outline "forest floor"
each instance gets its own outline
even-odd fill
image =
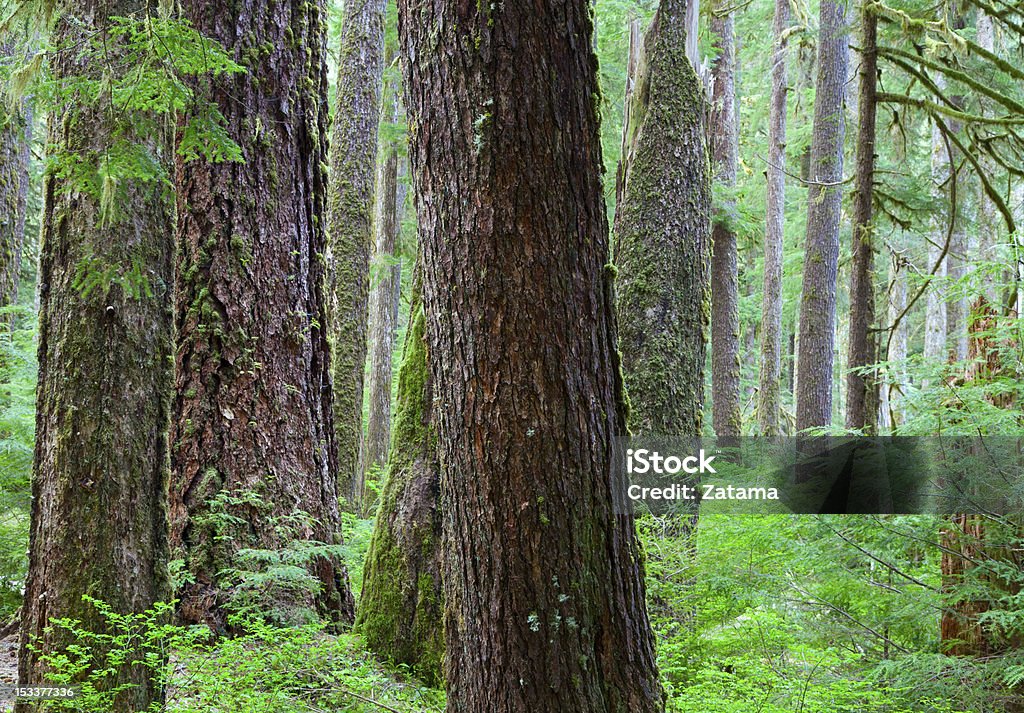
[[[16,633],[0,641],[0,689],[15,685],[17,681],[17,653],[18,643]],[[0,712],[12,710],[12,701],[2,699],[4,694],[0,693]]]

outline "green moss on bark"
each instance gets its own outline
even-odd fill
[[[417,296],[413,306],[403,360],[400,366],[396,417],[388,466],[374,532],[366,562],[362,595],[355,628],[363,636],[367,646],[386,660],[408,665],[428,683],[435,684],[440,680],[444,646],[442,626],[443,596],[441,590],[439,552],[440,523],[437,508],[439,474],[431,428],[431,393],[425,337],[425,317]]]

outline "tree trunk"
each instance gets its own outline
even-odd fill
[[[933,198],[936,206],[932,213],[932,239],[928,242],[926,274],[930,271],[932,275],[927,291],[924,345],[924,357],[932,362],[945,363],[947,338],[947,304],[942,290],[937,283],[941,283],[946,277],[947,263],[946,254],[953,228],[947,223],[953,219],[949,204],[949,196],[955,184],[947,145],[938,126],[932,125],[932,152],[931,165]],[[940,75],[935,81],[940,87],[944,84]],[[922,389],[928,385],[928,380],[923,380]]]
[[[874,288],[873,205],[875,165],[877,66],[877,17],[864,0],[861,11],[862,43],[860,55],[856,181],[854,206],[849,325],[849,349],[847,383],[846,428],[873,434],[877,429],[878,389],[876,377],[863,371],[867,366],[877,362],[874,333],[875,299]]]
[[[392,359],[395,345],[400,293],[401,267],[397,260],[397,245],[400,231],[401,211],[405,197],[399,186],[399,170],[400,160],[397,143],[386,146],[384,159],[379,168],[377,182],[375,241],[375,269],[377,273],[370,297],[370,340],[369,410],[368,425],[361,449],[361,473],[360,482],[365,483],[369,471],[386,465],[390,438],[392,376]],[[398,99],[395,95],[393,121],[398,119]],[[367,503],[363,497],[363,511]]]
[[[674,15],[674,3],[663,6],[645,38],[629,109],[630,125],[624,128],[629,140],[622,162],[623,189],[615,220],[618,311],[624,380],[631,405],[629,419],[632,433],[699,436],[702,431],[705,357],[710,305],[710,195],[703,90],[684,53],[676,51],[673,42],[684,48],[686,28],[683,15]],[[733,300],[735,304],[735,254],[733,250]]]
[[[759,432],[766,436],[780,436],[780,409],[782,306],[783,255],[785,216],[785,155],[786,133],[787,77],[786,59],[788,41],[785,32],[788,26],[790,10],[789,0],[775,0],[773,27],[773,46],[771,64],[771,90],[769,110],[769,121],[766,224],[761,331],[761,358],[759,375],[758,410]]]
[[[836,323],[836,298],[839,245],[839,224],[842,193],[844,118],[843,109],[843,89],[847,73],[847,41],[844,3],[823,0],[820,9],[820,24],[814,118],[811,151],[811,169],[803,282],[800,310],[797,377],[797,398],[796,429],[801,430],[827,426],[831,422],[834,354]]]
[[[732,194],[735,190],[738,156],[734,67],[736,63],[733,34],[733,13],[723,15],[712,14],[711,32],[717,39],[718,54],[712,67],[713,91],[711,118],[711,155],[715,180],[724,188],[725,200],[716,207],[712,233],[713,253],[711,265],[711,283],[712,305],[711,323],[713,423],[715,434],[721,439],[732,439],[740,435],[742,425],[740,399],[739,314],[737,240],[734,227],[736,207]],[[724,12],[723,7],[716,7],[715,13]]]
[[[330,165],[332,182],[328,202],[330,329],[334,383],[334,423],[337,436],[339,494],[358,509],[364,496],[360,461],[367,340],[369,273],[372,240],[375,178],[381,105],[386,0],[364,0],[344,3],[337,85],[337,108],[331,135]]]
[[[3,102],[4,106],[0,106],[0,307],[6,307],[17,302],[22,251],[24,241],[29,181],[29,166],[31,137],[30,114],[20,106],[13,110]],[[0,46],[0,58],[9,57],[12,50],[10,45]]]
[[[607,219],[602,191],[597,74],[589,0],[492,6],[446,0],[430,4],[399,0],[399,14],[411,133],[411,153],[424,258],[424,297],[429,368],[433,381],[443,520],[447,709],[464,713],[586,713],[662,711],[664,706],[647,615],[640,553],[631,516],[625,514],[624,483],[611,458],[613,440],[625,433],[608,253]],[[682,19],[682,3],[668,3],[668,20]],[[686,61],[679,41],[677,60]]]
[[[888,296],[888,307],[886,324],[890,326],[895,325],[895,330],[888,340],[888,353],[883,355],[884,360],[895,366],[890,368],[886,381],[882,386],[881,393],[882,404],[880,416],[882,427],[889,429],[892,434],[897,433],[904,420],[903,402],[907,380],[905,367],[908,351],[908,329],[905,315],[897,325],[896,320],[903,314],[907,304],[907,285],[906,268],[899,256],[893,255],[891,262]]]
[[[48,628],[57,617],[80,620],[80,629],[109,634],[103,617],[82,595],[98,598],[118,614],[140,613],[169,598],[167,531],[168,434],[172,344],[173,207],[161,182],[122,181],[105,196],[51,172],[45,182],[39,281],[40,297],[39,370],[29,569],[22,612],[19,680],[25,684],[44,685],[46,669],[41,655],[60,653],[77,638],[59,627]],[[107,111],[80,102],[53,114],[48,137],[55,160],[75,154],[96,181],[105,152],[117,141],[137,143],[158,165],[171,172],[171,131],[166,118],[154,117],[155,130],[144,136],[116,122]],[[110,17],[146,12],[139,2],[89,2],[58,8],[76,13],[73,22],[60,13],[53,33],[52,77],[59,83],[100,69],[82,59],[90,35],[104,38],[110,57],[119,53],[118,41],[105,34]],[[106,682],[111,687],[126,684],[132,686],[117,695],[110,711],[124,713],[146,709],[163,698],[151,669],[135,660],[122,664]],[[83,268],[106,276],[86,290],[81,283]],[[18,704],[20,713],[37,709],[36,704]]]
[[[245,163],[178,162],[177,379],[173,431],[172,546],[179,548],[194,579],[180,594],[182,619],[222,628],[229,589],[219,573],[233,565],[239,548],[277,549],[294,539],[338,544],[337,449],[331,422],[331,381],[324,298],[327,88],[323,27],[326,20],[323,4],[309,1],[301,7],[253,0],[228,6],[189,0],[182,5],[184,16],[200,31],[250,63],[246,74],[213,82],[211,95],[226,119],[228,134],[241,148]],[[345,569],[336,557],[318,557],[305,566],[320,591],[291,593],[283,588],[268,595],[265,610],[285,619],[306,618],[313,610],[330,619],[351,620],[352,604]],[[281,533],[282,519],[299,512],[309,516]]]
[[[427,361],[425,322],[419,284],[415,284],[402,364],[400,368],[394,437],[373,534],[365,564],[363,585],[356,626],[368,648],[392,663],[407,665],[429,684],[440,682],[444,645],[442,626],[444,605],[441,581],[441,517],[439,509],[439,469],[433,435],[433,388]]]

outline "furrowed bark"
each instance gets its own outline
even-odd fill
[[[399,15],[424,266],[424,299],[429,368],[433,381],[443,517],[447,708],[462,713],[585,713],[661,711],[664,707],[644,601],[644,583],[632,518],[616,508],[625,486],[611,464],[612,439],[624,434],[624,400],[620,381],[608,260],[608,231],[600,178],[599,96],[589,0],[492,5],[448,0],[429,4],[399,0]],[[683,15],[681,4],[669,3],[671,14]]]
[[[372,245],[375,177],[376,173],[384,55],[385,0],[361,0],[344,4],[338,74],[336,114],[331,132],[330,166],[332,182],[328,199],[329,285],[333,375],[334,379],[334,423],[337,436],[339,493],[353,508],[360,508],[363,497],[363,472],[360,466],[365,369],[367,352],[369,273]]]
[[[253,0],[226,5],[189,0],[182,5],[183,14],[198,31],[221,42],[236,59],[248,65],[248,73],[214,80],[208,90],[226,119],[226,132],[241,148],[245,163],[180,162],[177,167],[179,255],[177,269],[177,379],[173,429],[172,542],[194,579],[181,591],[180,617],[222,630],[232,589],[219,573],[235,565],[239,548],[280,549],[292,539],[339,544],[337,444],[333,428],[330,362],[324,294],[325,260],[327,90],[323,3],[309,1],[300,6]],[[324,555],[305,564],[319,591],[273,591],[262,608],[280,619],[303,620],[316,613],[330,620],[352,620],[352,602],[344,566],[337,557]],[[307,517],[281,532],[282,519],[301,513]]]
[[[839,224],[842,193],[844,118],[843,107],[843,88],[847,74],[847,42],[844,3],[823,0],[820,10],[820,29],[810,174],[805,255],[799,325],[796,427],[798,431],[830,425],[832,412],[833,366],[835,342],[837,273],[839,249]]]
[[[740,436],[741,428],[739,341],[740,337],[737,238],[733,225],[736,207],[731,192],[735,189],[738,157],[735,69],[736,62],[732,12],[719,16],[725,9],[719,6],[711,18],[711,33],[717,37],[718,54],[712,66],[713,87],[710,149],[715,181],[723,187],[728,196],[715,210],[712,233],[713,252],[711,266],[711,285],[712,303],[711,326],[713,427],[719,439],[732,439]]]
[[[785,205],[785,169],[787,74],[786,62],[788,41],[785,32],[789,23],[789,0],[775,0],[773,27],[773,41],[769,119],[769,161],[766,172],[767,180],[767,195],[761,335],[761,352],[758,399],[758,423],[760,434],[767,436],[780,436],[780,386],[782,382],[781,360],[782,320],[782,290]]]
[[[105,198],[52,172],[45,178],[39,282],[40,292],[39,370],[29,568],[22,613],[19,682],[45,686],[48,667],[41,657],[64,652],[78,637],[51,623],[59,617],[80,620],[79,629],[110,634],[105,618],[83,596],[98,598],[118,614],[140,613],[169,598],[167,516],[169,398],[172,386],[173,206],[160,182],[123,181]],[[139,145],[169,173],[172,164],[171,125],[154,117],[155,131],[141,135],[103,109],[73,99],[51,117],[48,138],[54,160],[76,154],[84,166],[97,166],[117,140]],[[118,41],[106,34],[112,17],[146,12],[140,2],[89,2],[58,6],[51,70],[57,82],[100,71],[82,58],[90,37],[104,39],[110,57],[118,56]],[[114,699],[112,713],[135,713],[163,700],[163,691],[153,680],[153,670],[134,659],[118,667],[105,686],[131,685]],[[82,278],[99,271],[110,276],[86,289]],[[21,701],[15,709],[20,713],[38,710],[38,704]],[[106,666],[101,645],[92,652]]]
[[[877,93],[877,31],[878,19],[865,0],[861,9],[862,45],[860,54],[857,152],[854,206],[849,325],[849,350],[847,379],[846,428],[870,434],[877,429],[878,387],[875,373],[866,373],[863,369],[877,361],[874,333],[875,297],[874,290],[873,203],[874,189]]]

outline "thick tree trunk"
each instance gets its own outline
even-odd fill
[[[713,87],[710,148],[715,180],[724,188],[726,199],[716,207],[712,233],[713,251],[711,270],[712,311],[711,322],[713,424],[715,433],[721,440],[739,437],[741,430],[740,381],[740,341],[737,242],[734,226],[736,205],[732,193],[735,189],[738,158],[737,125],[736,120],[735,59],[733,30],[733,14],[712,14],[711,32],[717,39],[718,54],[712,67]],[[724,12],[724,8],[716,7],[716,13]]]
[[[645,606],[643,575],[632,518],[625,514],[624,483],[611,462],[613,439],[624,434],[624,403],[617,356],[605,206],[602,194],[597,63],[592,51],[591,9],[587,0],[494,6],[445,0],[429,4],[400,0],[399,13],[411,133],[411,152],[424,257],[424,297],[429,366],[433,383],[443,514],[447,709],[464,713],[586,713],[662,711],[664,706]],[[680,2],[668,3],[670,20],[684,13]]]
[[[782,381],[781,362],[783,257],[785,214],[785,166],[787,79],[787,30],[790,11],[789,0],[775,0],[773,27],[773,47],[771,63],[771,90],[769,110],[769,139],[767,176],[767,196],[761,334],[761,352],[758,400],[758,416],[759,432],[766,436],[780,436],[780,385]]]
[[[703,90],[683,51],[686,30],[684,13],[674,14],[674,2],[662,7],[646,36],[628,112],[630,123],[625,129],[629,139],[622,167],[622,194],[615,221],[618,311],[624,378],[631,405],[630,430],[635,433],[700,436],[703,416],[704,370],[710,306],[710,195]],[[733,286],[732,300],[735,304],[735,250],[732,256]],[[732,335],[734,343],[738,338],[738,325]]]
[[[836,298],[839,245],[839,224],[842,193],[844,118],[843,109],[843,89],[847,73],[847,44],[845,6],[842,2],[823,0],[821,4],[815,106],[811,152],[811,168],[803,282],[800,311],[797,376],[797,399],[796,426],[798,430],[830,425],[832,411],[833,370],[836,323]]]
[[[288,538],[338,543],[337,448],[331,421],[331,382],[324,299],[327,87],[323,29],[326,18],[323,4],[308,1],[300,8],[257,0],[227,5],[188,0],[181,9],[197,30],[221,42],[235,57],[249,61],[247,74],[213,82],[212,95],[226,119],[228,134],[241,148],[245,163],[179,162],[177,170],[179,212],[177,390],[173,428],[172,545],[179,549],[194,580],[180,593],[182,618],[222,628],[227,591],[220,575],[240,548],[279,549]],[[332,619],[352,619],[352,604],[345,569],[337,558],[318,558],[306,566],[320,591],[271,594],[265,608],[289,619],[315,611]],[[281,534],[281,518],[300,511],[310,517]]]
[[[878,389],[876,376],[864,372],[865,367],[877,361],[874,333],[875,299],[874,283],[873,210],[876,128],[877,58],[877,17],[864,0],[861,11],[862,43],[860,55],[856,181],[855,188],[849,322],[849,349],[847,383],[846,428],[870,434],[877,429]]]
[[[366,364],[370,257],[372,248],[373,214],[384,57],[384,31],[386,0],[361,0],[344,3],[337,85],[337,108],[331,135],[330,165],[332,181],[328,200],[330,330],[334,384],[334,423],[337,436],[339,494],[358,509],[363,497],[362,471],[360,467],[365,369]]]
[[[415,284],[402,364],[400,368],[394,437],[373,535],[365,563],[363,585],[356,625],[368,648],[392,663],[408,665],[428,683],[439,683],[444,650],[443,618],[444,604],[441,582],[441,517],[439,509],[439,469],[434,442],[433,389],[427,362],[425,323],[419,284]]]
[[[397,144],[385,147],[384,158],[379,167],[377,182],[375,241],[375,279],[370,296],[369,389],[369,410],[367,428],[361,449],[361,482],[365,483],[368,473],[375,468],[381,468],[386,464],[390,439],[392,372],[392,359],[395,345],[400,293],[401,267],[396,258],[402,208],[405,196],[399,185],[400,158]],[[398,104],[395,96],[393,121],[398,119]]]
[[[30,113],[19,107],[12,111],[6,101],[0,108],[0,307],[12,305],[17,301],[22,251],[24,241],[29,179],[29,167],[31,136]],[[10,45],[0,45],[0,59],[9,56],[11,49]]]
[[[84,630],[106,633],[105,620],[83,594],[101,600],[119,614],[140,613],[169,598],[167,531],[168,436],[172,346],[173,208],[161,183],[120,182],[107,204],[97,195],[52,173],[45,179],[40,276],[39,372],[29,569],[22,612],[19,681],[28,684],[45,684],[43,655],[59,653],[76,638],[59,627],[48,628],[55,618],[77,619]],[[172,161],[171,132],[166,120],[155,118],[156,131],[140,137],[129,127],[116,124],[107,111],[76,103],[53,115],[48,138],[56,157],[78,154],[85,166],[96,166],[115,141],[138,142],[169,174]],[[57,82],[100,69],[83,63],[80,51],[94,32],[102,37],[110,17],[146,12],[143,4],[128,1],[78,4],[57,9],[74,11],[74,22],[59,14],[54,33],[53,75]],[[124,664],[106,683],[133,686],[116,696],[111,712],[127,713],[145,709],[163,697],[150,668],[135,661]],[[82,266],[114,276],[85,291],[80,284]],[[107,51],[116,57],[119,42],[106,35]],[[33,704],[20,704],[18,711],[36,710]],[[116,206],[106,212],[100,204]]]

